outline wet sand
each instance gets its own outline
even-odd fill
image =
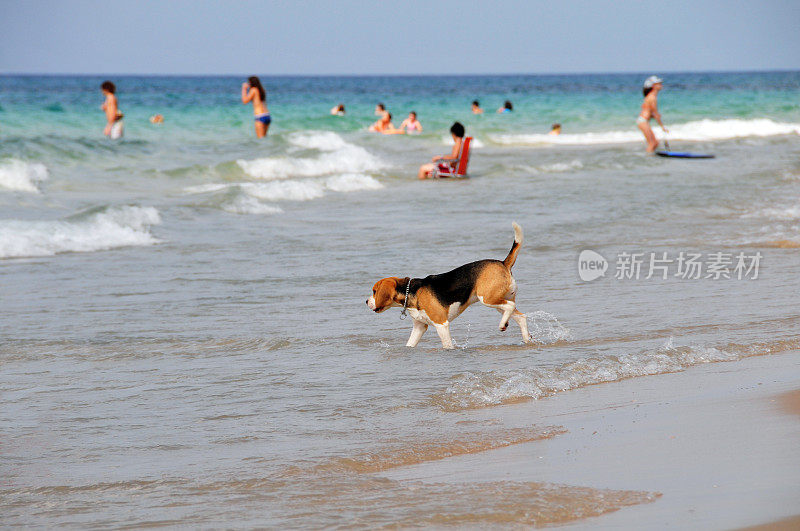
[[[676,528],[729,529],[771,523],[792,526],[800,503],[800,408],[800,351],[756,357],[733,363],[715,363],[672,374],[632,379],[612,385],[596,385],[536,401],[475,413],[488,422],[500,418],[508,427],[532,423],[564,426],[568,433],[544,440],[398,469],[387,474],[389,478],[446,482],[483,481],[540,481],[599,488],[640,490],[663,494],[653,503],[643,504],[566,525],[572,528],[610,529],[619,528]]]
[[[743,528],[739,531],[795,531],[800,529],[800,515],[796,516],[769,523]]]
[[[785,411],[796,415],[800,415],[800,389],[792,391],[783,394],[778,397],[779,402]]]

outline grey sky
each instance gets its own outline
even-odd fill
[[[327,1],[89,0],[0,0],[0,72],[48,73],[271,74],[527,73],[800,69],[800,3],[796,0],[730,1],[645,1],[641,0],[567,1],[510,0],[503,2],[456,0],[407,0],[395,2],[348,0]]]

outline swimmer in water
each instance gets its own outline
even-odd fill
[[[255,127],[255,131],[258,138],[262,138],[267,135],[271,121],[271,117],[267,107],[266,96],[266,92],[257,76],[251,76],[246,83],[242,83],[241,98],[242,103],[245,104],[252,102],[253,106]]]
[[[547,134],[554,136],[560,135],[561,133],[561,124],[559,123],[553,123],[551,127],[551,131]]]
[[[423,129],[420,123],[417,118],[417,115],[415,111],[410,111],[408,118],[403,121],[400,126],[399,129],[409,134],[421,133]]]
[[[330,113],[331,115],[340,116],[344,116],[345,114],[345,108],[344,104],[341,104],[341,103],[331,109]]]
[[[381,118],[374,123],[369,127],[369,131],[381,133],[386,134],[399,134],[404,132],[395,128],[391,121],[392,117],[391,113],[385,112],[381,117]]]
[[[107,119],[107,123],[104,129],[104,135],[108,136],[112,139],[118,139],[123,136],[124,128],[123,120],[124,114],[118,109],[118,101],[115,93],[116,89],[115,85],[110,81],[104,81],[101,85],[101,89],[106,98],[101,108],[105,113]]]
[[[644,135],[647,143],[647,153],[653,153],[659,144],[650,126],[650,120],[654,118],[665,133],[669,132],[661,121],[661,116],[658,111],[657,106],[657,97],[658,93],[662,88],[662,79],[656,76],[651,76],[644,81],[643,90],[644,100],[642,104],[640,114],[636,120],[638,126]]]
[[[162,114],[158,114],[151,116],[149,120],[152,124],[161,124],[164,122],[164,118]]]
[[[508,100],[506,100],[503,106],[497,110],[497,113],[508,113],[513,111],[513,107],[512,103]]]
[[[374,115],[379,116],[383,116],[387,113],[385,105],[382,103],[378,103],[374,111]]]
[[[455,122],[450,129],[451,134],[454,141],[454,145],[450,154],[432,157],[432,163],[422,164],[418,172],[418,178],[422,180],[431,177],[433,172],[437,167],[441,170],[447,172],[451,172],[454,165],[458,159],[465,133],[465,128],[461,123]]]
[[[483,109],[480,107],[479,102],[478,100],[474,100],[472,103],[472,107],[471,109],[473,114],[479,115],[484,113]]]

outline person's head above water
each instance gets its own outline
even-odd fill
[[[376,106],[376,111],[378,111],[382,112],[386,110],[385,105],[382,103],[378,103]]]
[[[101,90],[102,90],[111,94],[115,94],[116,88],[114,84],[110,81],[104,81],[101,85]]]
[[[262,102],[266,100],[266,92],[257,76],[252,76],[248,78],[249,87],[256,88],[258,91]]]
[[[478,100],[473,100],[472,105],[474,107],[479,107],[480,105]]]
[[[510,111],[514,110],[513,109],[513,106],[511,102],[508,100],[507,99],[504,103],[504,108]]]
[[[410,111],[409,114],[409,118],[411,118],[414,120],[418,119],[417,118],[417,113],[414,111]]]
[[[450,130],[451,134],[458,138],[463,138],[465,134],[465,129],[463,125],[459,122],[455,122],[451,127]]]
[[[646,79],[643,85],[643,95],[646,97],[653,89],[659,90],[662,86],[663,80],[657,76],[653,75]]]
[[[561,124],[559,123],[555,123],[551,125],[551,130],[560,130],[561,128]]]

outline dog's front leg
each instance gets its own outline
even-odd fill
[[[415,347],[427,329],[428,325],[418,320],[414,319],[412,332],[406,345],[408,347]]]
[[[443,348],[447,349],[451,349],[455,348],[453,341],[450,334],[449,327],[449,322],[446,321],[444,324],[435,324],[436,329],[442,342]]]

